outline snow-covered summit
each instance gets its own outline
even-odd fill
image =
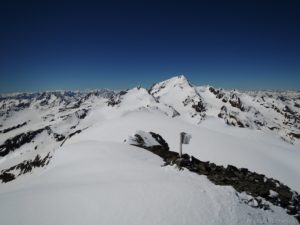
[[[177,111],[179,116],[184,119],[196,124],[200,122],[205,116],[205,105],[202,98],[198,93],[195,87],[191,85],[184,75],[180,75],[158,83],[154,85],[150,88],[149,93],[155,97],[158,101],[163,103],[172,107]]]

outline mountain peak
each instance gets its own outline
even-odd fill
[[[177,76],[171,77],[171,78],[167,80],[169,81],[176,81],[180,83],[188,83],[189,85],[189,82],[187,78],[183,75],[179,75]]]
[[[181,90],[184,87],[192,87],[192,86],[188,80],[184,75],[177,75],[179,76],[175,76],[163,81],[157,83],[153,85],[150,89],[150,91],[154,89],[161,89],[167,87],[177,87],[175,86],[181,87]]]

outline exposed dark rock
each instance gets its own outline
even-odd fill
[[[34,168],[43,167],[49,164],[51,157],[49,152],[44,158],[42,158],[38,155],[33,159],[35,160],[26,160],[19,164],[11,167],[8,169],[2,170],[0,176],[0,180],[2,180],[2,182],[6,183],[15,179],[16,178],[13,172],[14,171],[18,171],[18,176],[31,172]]]
[[[6,133],[19,128],[24,126],[27,125],[27,122],[24,122],[24,123],[16,125],[17,126],[10,127],[5,129],[1,131],[0,132],[1,133]]]
[[[48,100],[44,100],[40,102],[40,106],[43,106],[48,105]]]
[[[209,91],[213,93],[215,95],[219,94],[219,90],[214,89],[213,87],[209,87]]]
[[[222,106],[219,114],[218,115],[219,118],[225,118],[227,115],[227,110],[226,106]]]
[[[57,142],[63,141],[65,138],[65,136],[61,134],[53,133],[53,136]]]
[[[112,106],[113,107],[120,104],[122,99],[122,96],[126,94],[128,92],[126,91],[122,91],[118,93],[119,94],[113,95],[111,96],[106,103],[107,103],[108,106]]]
[[[277,127],[267,127],[271,130],[279,130],[279,128]]]
[[[263,122],[256,120],[254,120],[254,123],[259,126],[264,126],[265,124]]]
[[[81,130],[76,130],[76,131],[69,134],[64,140],[61,144],[60,146],[62,146],[65,142],[65,141],[69,139],[75,135],[80,133],[83,131]]]
[[[281,113],[280,109],[273,104],[272,103],[272,107],[271,105],[272,109],[274,109],[276,112]]]
[[[295,133],[291,132],[290,134],[289,132],[289,136],[299,139],[300,139],[300,134]]]
[[[78,130],[68,135],[68,138],[70,138],[76,134],[82,133],[81,132],[81,130]]]
[[[191,103],[192,104],[191,107],[195,109],[196,112],[201,113],[206,111],[206,109],[204,105],[204,104],[201,99],[197,100],[194,99],[194,97],[191,97],[189,96],[182,102],[184,106],[186,106]]]
[[[242,111],[246,111],[245,110],[239,97],[234,93],[232,94],[231,94],[229,102],[233,108],[234,107],[238,108]]]
[[[228,98],[225,96],[222,100],[222,102],[227,103],[228,102]]]
[[[153,132],[149,132],[154,139],[160,144],[162,149],[168,151],[169,149],[169,147],[166,141],[158,134]]]
[[[286,107],[282,110],[285,112],[289,114],[294,115],[297,113],[292,110],[287,106],[284,106]]]
[[[45,130],[47,128],[44,128],[33,131],[28,131],[30,132],[20,134],[15,136],[15,137],[8,139],[3,143],[5,144],[0,145],[0,156],[3,157],[5,156],[9,153],[20,147],[24,144],[29,143],[39,134]]]
[[[228,165],[226,168],[209,162],[204,162],[192,156],[185,154],[180,158],[177,152],[170,151],[162,145],[146,147],[143,144],[144,142],[142,137],[138,135],[137,137],[139,141],[135,146],[141,147],[161,157],[165,161],[165,165],[171,164],[172,165],[177,165],[180,169],[185,168],[200,175],[206,175],[210,181],[218,185],[229,185],[236,189],[240,193],[244,192],[253,197],[253,198],[246,201],[255,201],[256,204],[252,207],[257,207],[266,210],[270,209],[269,205],[259,198],[262,198],[273,204],[286,209],[287,213],[294,216],[299,222],[300,208],[300,196],[297,192],[293,191],[287,186],[272,178],[267,178],[265,175],[252,172],[245,168],[238,168],[232,165]],[[163,140],[165,142],[163,138],[159,135],[159,140]],[[277,193],[277,195],[271,195],[271,192]],[[244,202],[249,204],[252,202]]]
[[[287,100],[288,99],[284,96],[278,96],[277,99],[283,101],[283,102]]]
[[[15,179],[15,175],[11,173],[9,173],[3,172],[5,173],[1,173],[0,176],[0,181],[1,179],[3,183],[6,183],[11,181]]]
[[[172,117],[173,118],[179,116],[180,116],[180,114],[174,107],[170,106],[168,107],[171,108],[173,112]]]
[[[30,103],[18,103],[20,104],[16,105],[16,107],[15,111],[23,110],[24,109],[29,107],[30,105]]]
[[[192,105],[192,108],[194,108],[196,112],[201,113],[201,112],[205,112],[206,110],[206,109],[202,101],[200,101]]]
[[[77,118],[82,119],[83,119],[87,116],[88,110],[86,109],[82,109],[75,112]]]

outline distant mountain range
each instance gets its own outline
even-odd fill
[[[226,90],[209,86],[195,86],[182,75],[155,84],[149,89],[138,87],[121,91],[114,91],[106,89],[90,91],[58,91],[48,92],[4,94],[0,95],[0,202],[2,202],[1,187],[5,190],[5,186],[10,185],[18,190],[20,181],[23,185],[29,184],[47,171],[51,174],[51,164],[53,169],[57,168],[55,158],[59,160],[59,150],[86,141],[96,141],[107,148],[118,148],[106,143],[119,143],[118,147],[125,145],[123,141],[137,130],[152,131],[162,136],[172,151],[178,151],[178,132],[185,131],[191,133],[193,137],[190,145],[185,146],[185,150],[189,154],[204,160],[223,165],[232,164],[237,167],[245,167],[251,170],[279,180],[296,191],[300,191],[300,182],[298,178],[300,171],[299,161],[300,153],[300,92],[286,91],[248,91]],[[276,224],[280,224],[279,220],[274,220]],[[86,145],[95,147],[93,143]],[[11,224],[8,219],[6,224]]]

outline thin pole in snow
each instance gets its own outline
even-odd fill
[[[182,156],[182,145],[183,139],[183,135],[184,134],[180,133],[180,142],[179,155],[180,159]]]

